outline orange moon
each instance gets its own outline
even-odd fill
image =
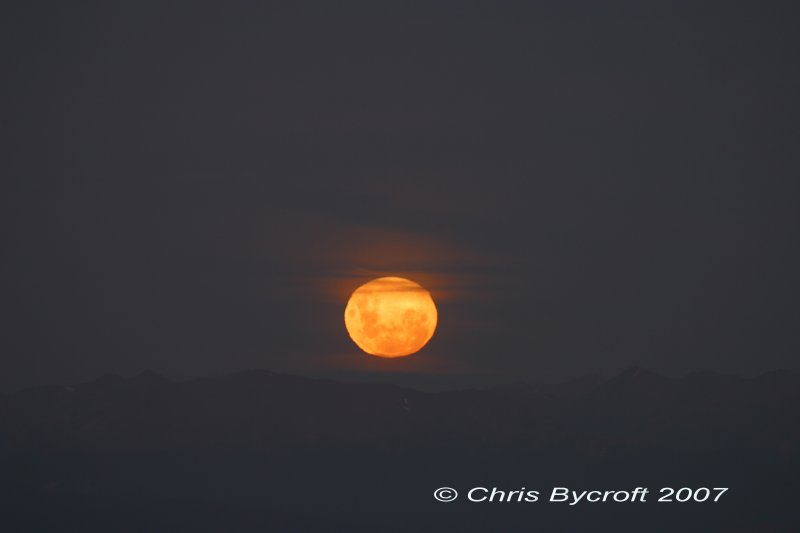
[[[393,358],[410,355],[420,350],[432,337],[436,328],[438,319],[437,309],[429,292],[417,283],[401,277],[382,277],[371,281],[357,288],[350,297],[344,313],[345,325],[351,339],[366,353],[380,357]]]

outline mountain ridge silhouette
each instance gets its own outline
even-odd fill
[[[0,450],[157,450],[203,448],[274,451],[295,449],[360,448],[396,449],[434,447],[539,449],[556,446],[600,453],[620,448],[670,446],[691,451],[735,447],[795,451],[800,447],[800,376],[790,371],[768,372],[750,379],[705,372],[672,379],[634,366],[608,379],[582,378],[547,387],[512,387],[489,389],[467,389],[433,393],[389,384],[353,383],[255,370],[175,382],[148,370],[129,378],[108,375],[80,385],[39,387],[0,397]]]

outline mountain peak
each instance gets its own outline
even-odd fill
[[[167,379],[149,368],[147,368],[137,375],[131,379],[131,381],[147,383],[159,383],[168,381]]]
[[[633,365],[625,369],[618,375],[616,379],[622,379],[627,380],[634,379],[638,380],[649,379],[666,380],[666,377],[637,365]]]

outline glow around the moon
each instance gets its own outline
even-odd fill
[[[363,350],[372,355],[390,358],[406,356],[419,351],[431,338],[435,330],[438,318],[437,309],[429,292],[418,284],[407,279],[396,277],[383,277],[371,281],[357,288],[350,298],[345,310],[345,325],[352,340]]]

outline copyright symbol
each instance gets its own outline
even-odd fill
[[[458,494],[456,490],[452,488],[447,487],[443,487],[434,491],[434,498],[440,502],[452,502],[457,498]]]

